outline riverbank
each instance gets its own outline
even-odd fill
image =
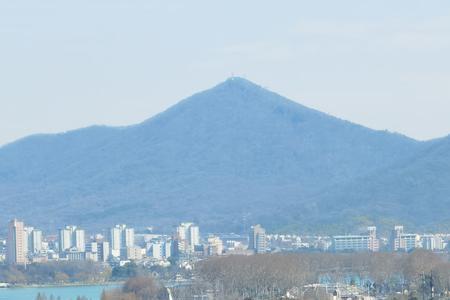
[[[45,295],[48,297],[52,296],[56,299],[67,300],[74,300],[79,296],[83,296],[91,300],[100,300],[102,292],[115,289],[121,286],[113,284],[108,285],[104,284],[96,285],[67,285],[59,286],[35,287],[28,285],[22,288],[17,287],[0,289],[0,300],[34,300],[38,294]]]
[[[53,288],[74,287],[78,287],[99,286],[106,286],[110,287],[115,286],[119,287],[120,286],[125,282],[123,281],[110,281],[106,282],[97,282],[75,283],[77,282],[71,283],[60,283],[50,284],[52,283],[44,284],[8,284],[8,286],[1,286],[0,288],[18,289],[29,288]]]

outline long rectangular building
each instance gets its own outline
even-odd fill
[[[368,227],[368,235],[347,235],[333,236],[332,243],[333,250],[337,252],[354,251],[368,251],[375,252],[379,251],[379,241],[376,236],[376,228],[371,226],[372,227]]]

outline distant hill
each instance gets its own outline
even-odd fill
[[[348,220],[358,220],[362,223],[370,221],[380,224],[392,224],[396,221],[400,221],[411,227],[427,230],[431,228],[437,230],[450,230],[450,137],[449,137],[427,143],[425,147],[413,156],[392,165],[386,168],[382,168],[371,174],[364,176],[345,185],[335,186],[320,193],[313,200],[319,209],[325,209],[333,212],[321,218],[323,223],[327,224],[336,219],[344,223],[341,215],[347,216]],[[351,226],[351,221],[346,223]]]
[[[285,229],[306,230],[342,224],[349,226],[361,223],[360,212],[369,223],[383,215],[399,221],[416,221],[422,225],[430,225],[438,220],[431,214],[425,214],[422,210],[430,200],[437,204],[444,203],[450,194],[443,183],[449,177],[449,158],[440,147],[445,148],[449,141],[419,142],[404,136],[384,131],[375,131],[303,106],[241,78],[231,78],[212,89],[193,95],[164,112],[137,125],[115,128],[96,126],[54,135],[35,135],[0,148],[0,217],[4,220],[17,216],[34,225],[52,229],[67,223],[73,223],[97,229],[119,222],[125,222],[136,226],[159,225],[166,229],[183,220],[194,220],[207,230],[218,231],[240,231],[247,223],[260,222],[271,229]],[[414,177],[416,189],[403,189],[410,183],[405,175]],[[442,215],[450,210],[442,206]],[[418,206],[411,208],[411,202]]]

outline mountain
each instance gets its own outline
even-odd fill
[[[322,218],[323,223],[328,223],[334,218],[338,217],[337,211],[340,203],[345,203],[345,208],[341,208],[339,214],[345,214],[350,220],[358,218],[361,220],[365,218],[369,219],[376,223],[393,225],[396,220],[400,220],[411,227],[418,227],[424,230],[432,228],[449,231],[450,227],[450,218],[449,214],[450,200],[450,136],[445,138],[430,142],[420,151],[411,157],[386,168],[382,168],[373,173],[362,177],[345,185],[328,189],[315,197],[316,202],[319,209],[327,209],[334,212]]]
[[[352,208],[352,216],[357,216],[359,210],[369,217],[376,216],[367,209],[371,205],[381,205],[390,198],[381,196],[389,192],[385,185],[403,174],[412,165],[433,177],[439,177],[438,170],[427,169],[435,154],[438,142],[420,142],[401,135],[384,131],[375,131],[303,106],[241,78],[233,77],[209,90],[193,95],[165,111],[137,125],[116,128],[96,126],[54,135],[35,135],[0,148],[0,218],[20,217],[33,225],[51,229],[73,222],[91,228],[101,228],[123,221],[136,226],[159,225],[166,229],[183,220],[194,220],[207,230],[241,230],[245,223],[260,222],[272,229],[285,228],[293,224],[301,228],[331,224],[358,222],[340,213]],[[399,188],[394,202],[387,207],[403,208],[408,206],[409,194]],[[366,192],[364,206],[358,202],[364,191],[376,190],[377,198]],[[376,177],[379,171],[393,177],[386,177],[387,183]],[[364,180],[372,176],[377,179],[373,185]],[[427,224],[434,221],[427,216],[420,222]],[[357,184],[354,192],[350,193],[345,189]],[[399,221],[405,214],[398,213]],[[450,194],[443,191],[442,198]],[[431,155],[427,161],[424,154]]]

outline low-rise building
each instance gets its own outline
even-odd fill
[[[222,240],[218,237],[216,236],[209,236],[207,240],[207,255],[211,256],[222,255],[223,253],[223,244]]]
[[[141,247],[133,246],[131,247],[127,247],[126,250],[126,259],[129,260],[141,260],[143,257],[143,250]]]

